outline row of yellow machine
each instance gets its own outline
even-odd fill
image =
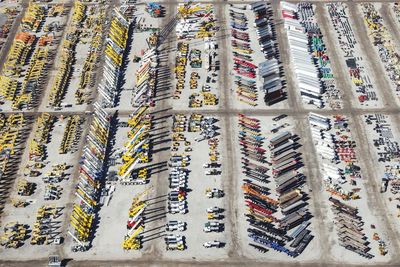
[[[88,37],[90,40],[90,45],[79,78],[79,85],[75,92],[75,104],[82,104],[87,101],[91,93],[85,90],[94,85],[94,76],[95,64],[99,61],[101,49],[101,41],[104,29],[105,10],[105,6],[87,6],[79,1],[74,1],[74,7],[71,21],[66,34],[62,42],[61,52],[59,65],[57,71],[56,77],[51,88],[49,99],[49,105],[53,107],[60,108],[63,99],[69,86],[70,80],[73,74],[73,67],[76,61],[77,48],[80,43],[83,45],[86,44],[85,38]]]
[[[192,93],[189,97],[189,108],[191,108],[202,107],[204,103],[204,105],[216,105],[218,104],[218,100],[217,96],[213,93],[209,92],[210,90],[210,85],[202,85],[202,89],[201,93],[196,93],[198,92]],[[192,72],[190,76],[190,82],[189,80],[190,88],[193,90],[198,89],[198,81],[200,78],[200,76],[198,72]]]
[[[60,215],[61,217],[61,212],[63,208],[58,207],[55,205],[43,205],[38,209],[35,222],[33,226],[31,235],[32,235],[30,243],[32,245],[55,244],[61,244],[61,238],[60,236],[61,232],[57,230],[61,227],[61,221],[55,221]]]
[[[0,161],[2,166],[1,170],[3,175],[1,179],[6,178],[7,174],[6,166],[10,157],[10,156],[14,155],[14,148],[19,144],[21,140],[21,136],[25,126],[26,126],[26,120],[23,114],[12,114],[7,117],[3,114],[0,114]]]
[[[175,72],[175,76],[177,80],[176,87],[173,96],[174,99],[180,99],[180,95],[182,92],[185,86],[186,67],[187,63],[187,59],[189,51],[189,44],[184,42],[178,42],[177,47],[177,51]]]
[[[146,168],[135,168],[140,163],[145,163],[149,162],[150,153],[149,148],[149,131],[151,128],[151,122],[152,118],[148,111],[148,105],[137,108],[127,122],[131,130],[127,134],[129,141],[125,143],[122,152],[121,150],[123,163],[118,170],[119,179],[122,184],[143,184],[147,183],[147,177],[148,173]]]
[[[21,22],[22,29],[26,31],[30,31],[37,32],[42,22],[45,17],[45,9],[38,5],[39,4],[30,3],[27,10],[25,15]]]
[[[18,16],[21,11],[22,10],[18,7],[7,7],[0,10],[0,13],[6,16],[6,20],[2,26],[0,28],[0,49],[3,47],[7,40],[11,29],[17,16]]]
[[[157,82],[158,66],[158,52],[156,47],[158,43],[158,33],[153,33],[146,39],[149,47],[142,55],[139,61],[138,67],[135,73],[135,85],[133,92],[131,103],[136,108],[132,113],[127,122],[130,128],[127,134],[128,141],[124,145],[121,151],[122,164],[118,170],[119,180],[121,184],[147,184],[149,181],[150,171],[141,164],[151,162],[150,139],[150,131],[152,127],[152,116],[149,111],[154,104],[153,98],[154,96]],[[123,250],[137,250],[142,248],[143,240],[143,232],[145,225],[144,213],[148,203],[144,198],[152,191],[152,186],[137,195],[133,200],[128,214],[127,229],[127,233],[122,244]]]
[[[117,98],[122,71],[122,66],[124,61],[125,51],[129,37],[128,33],[130,28],[131,22],[118,7],[113,10],[113,17],[112,17],[105,50],[105,62],[102,80],[98,90],[101,97],[101,103],[103,107],[114,107]]]
[[[36,103],[38,94],[42,88],[47,73],[47,69],[52,60],[52,54],[55,50],[54,41],[57,31],[62,29],[59,23],[54,21],[44,24],[48,17],[64,16],[67,10],[62,4],[52,5],[51,7],[30,3],[21,22],[21,31],[16,34],[14,41],[8,53],[0,78],[1,87],[0,94],[4,100],[10,101],[14,110],[25,108],[32,108]],[[18,81],[22,74],[24,78],[22,82]],[[29,63],[27,69],[24,67]]]
[[[46,146],[50,140],[50,132],[55,121],[55,117],[47,113],[43,113],[36,119],[36,123],[34,129],[34,134],[32,138],[29,142],[28,162],[25,167],[23,175],[24,174],[25,178],[18,178],[17,189],[17,193],[20,197],[12,198],[12,202],[15,208],[26,207],[31,203],[24,197],[31,196],[35,191],[37,186],[37,182],[32,182],[31,179],[32,178],[40,176],[42,169],[47,165],[43,162],[46,158]]]
[[[202,107],[204,103],[204,105],[211,105],[213,106],[218,104],[218,100],[217,96],[213,93],[207,92],[202,92],[200,93],[192,93],[189,97],[189,107],[191,108],[195,108]]]
[[[19,208],[26,207],[35,201],[27,198],[35,193],[39,184],[34,179],[42,174],[46,166],[53,160],[47,160],[47,146],[51,139],[51,134],[56,118],[48,113],[42,113],[36,120],[33,129],[33,135],[29,143],[28,161],[25,167],[23,174],[26,178],[19,178],[17,184],[17,196],[12,197],[11,201],[14,207]],[[62,207],[57,207],[53,204],[49,204],[40,206],[37,211],[37,216],[29,236],[27,236],[21,232],[23,228],[29,230],[29,225],[25,225],[22,229],[20,223],[10,223],[6,225],[2,239],[2,246],[8,247],[17,248],[23,244],[25,240],[31,237],[30,244],[35,245],[59,244],[63,241],[59,229],[61,225],[61,221],[55,221],[55,219],[61,216]],[[45,186],[39,190],[41,193],[44,188],[44,201],[50,201],[60,199],[63,188],[59,183],[68,175],[64,172],[69,168],[65,162],[60,164],[53,164],[50,171],[44,173],[42,177]],[[16,123],[21,124],[23,119],[22,115],[14,115],[10,117]],[[65,131],[68,132],[68,126]],[[7,138],[12,144],[12,141]]]
[[[213,37],[216,33],[216,21],[214,17],[214,6],[211,4],[204,4],[184,3],[178,5],[178,15],[181,19],[176,28],[177,32],[177,38],[180,39],[205,38]]]
[[[16,34],[16,35],[13,43],[8,53],[6,61],[3,68],[3,72],[6,76],[10,76],[18,74],[20,72],[20,68],[26,63],[28,54],[31,50],[34,42],[36,38],[36,36],[27,32],[20,32]]]
[[[112,117],[104,111],[97,102],[94,105],[94,115],[90,125],[84,148],[79,170],[80,174],[75,194],[78,197],[72,213],[70,223],[71,227],[68,233],[74,240],[77,244],[72,247],[72,251],[84,251],[88,249],[94,229],[94,220],[99,208],[99,200],[102,187],[104,183],[104,164],[108,147],[110,127]]]
[[[33,48],[33,44],[36,38],[35,35],[25,32],[19,32],[16,36],[13,44],[9,52],[5,63],[3,67],[3,73],[5,76],[0,76],[0,82],[2,85],[1,96],[6,100],[12,101],[12,108],[16,109],[25,104],[25,105],[30,103],[32,98],[32,94],[26,93],[28,84],[33,84],[39,82],[40,78],[44,69],[45,60],[47,59],[48,50],[43,50],[39,47],[32,57],[32,64],[30,65],[24,80],[24,84],[22,86],[17,80],[22,69],[22,67],[27,63],[28,55]]]
[[[102,189],[105,184],[104,177],[104,166],[109,144],[111,121],[114,119],[102,108],[114,106],[118,92],[128,37],[131,22],[124,14],[123,8],[115,8],[112,12],[112,17],[104,51],[105,57],[104,69],[102,79],[98,89],[100,100],[94,103],[94,117],[89,127],[89,131],[81,160],[80,169],[80,176],[75,195],[78,197],[71,216],[71,228],[68,233],[76,243],[72,248],[72,251],[86,251],[90,246],[94,232],[94,225],[100,206],[102,193]],[[146,149],[144,142],[136,142],[142,134],[146,135],[146,128],[150,126],[147,121],[142,119],[139,114],[136,121],[134,117],[130,122],[133,131],[128,136],[131,140],[126,146],[123,155],[126,164],[121,167],[118,172],[119,175],[129,178],[136,160],[140,160],[144,162],[148,160],[144,150],[137,151],[138,147]],[[86,75],[90,75],[98,59],[97,55],[85,62],[87,71]],[[92,40],[93,47],[97,41],[100,48],[102,27],[95,27],[99,32]],[[87,78],[81,78],[80,85],[82,88],[90,83]],[[136,126],[140,126],[142,130],[137,132],[133,132]],[[104,23],[104,21],[96,20],[96,23]],[[140,176],[147,175],[141,171]],[[106,13],[102,13],[104,17]]]
[[[54,80],[51,87],[49,97],[49,105],[53,107],[60,107],[60,105],[66,92],[72,74],[76,53],[76,46],[79,41],[79,37],[81,30],[81,24],[85,18],[86,6],[79,1],[75,1],[73,11],[71,24],[66,33],[61,45],[61,49],[60,60],[57,67],[57,72]]]
[[[14,154],[14,148],[18,146],[19,144],[22,132],[26,124],[26,120],[22,114],[13,114],[6,118],[4,114],[0,114],[0,165],[2,175],[0,179],[0,197],[3,202],[8,195],[9,188],[8,184],[12,170],[10,162]],[[21,224],[17,222],[11,222],[4,224],[3,233],[0,237],[0,244],[5,247],[10,248],[17,248],[23,244],[28,237],[28,230],[29,226]],[[4,207],[0,204],[0,213],[2,213]]]
[[[200,78],[200,74],[199,76],[198,72],[191,72],[189,84],[190,84],[190,89],[197,89],[198,85],[198,81]]]
[[[102,40],[105,29],[103,21],[105,20],[105,6],[90,6],[87,17],[83,21],[82,27],[87,30],[86,34],[89,35],[90,43],[88,52],[84,63],[82,68],[81,75],[79,79],[79,83],[77,91],[75,93],[75,104],[83,104],[87,100],[87,96],[88,92],[86,90],[94,86],[96,65],[100,60],[102,44]],[[81,34],[82,38],[85,37]]]
[[[3,229],[4,234],[0,237],[0,243],[3,247],[8,248],[18,248],[23,245],[25,240],[29,238],[28,234],[29,226],[27,225],[21,224],[17,222],[10,222],[5,225]]]
[[[43,113],[36,119],[36,130],[33,138],[29,144],[29,160],[39,162],[45,160],[45,146],[49,141],[50,135],[50,131],[55,121],[55,117],[47,113]]]
[[[72,115],[74,116],[69,116],[63,138],[60,145],[59,152],[60,154],[64,154],[68,152],[72,149],[74,145],[77,145],[80,135],[81,126],[84,121],[82,117],[78,115]]]
[[[144,198],[152,191],[152,186],[141,193],[134,197],[130,208],[128,214],[129,218],[127,222],[127,233],[122,244],[122,248],[125,250],[137,250],[142,248],[142,243],[143,237],[141,234],[143,231],[145,226],[144,221],[144,212],[146,208],[148,203]]]
[[[109,37],[111,41],[107,44],[105,52],[106,54],[116,65],[121,66],[123,57],[123,52],[119,50],[126,48],[126,42],[128,38],[128,33],[129,29],[123,24],[120,21],[116,15],[111,22],[111,25],[109,33]]]
[[[93,233],[93,225],[99,206],[99,201],[103,179],[103,167],[107,150],[111,117],[101,108],[101,104],[95,102],[94,116],[91,122],[80,165],[80,175],[75,194],[77,198],[70,219],[71,228],[69,234],[77,244],[72,247],[73,251],[82,251],[88,249]],[[75,58],[75,51],[79,37],[86,35],[80,29],[85,24],[94,29],[95,33],[91,34],[89,53],[85,62],[85,73],[81,77],[79,90],[83,90],[91,85],[95,66],[99,59],[104,28],[105,8],[101,7],[84,6],[81,2],[75,1],[70,27],[61,43],[61,58],[54,82],[51,88],[49,102],[50,106],[60,107],[62,99],[65,94]],[[21,67],[14,73],[0,77],[1,82],[15,87],[15,95],[19,94],[18,74],[26,63],[31,61],[28,56],[35,48],[36,32],[40,31],[44,19],[51,14],[59,15],[65,13],[62,9],[47,10],[48,7],[31,4],[28,10],[31,25],[29,29],[34,33],[22,32],[19,36],[29,47],[18,54],[17,60],[21,63]],[[45,161],[48,140],[56,118],[44,112],[37,120],[34,137],[29,144],[29,161],[25,171],[26,176],[37,177],[42,173],[43,169],[50,161]],[[124,162],[131,165],[138,159],[142,162],[148,162],[148,131],[151,126],[151,117],[146,114],[147,106],[143,106],[139,113],[129,119],[129,124],[132,128],[128,136],[131,141],[126,144],[126,151],[122,154]],[[31,244],[61,244],[60,232],[57,232],[59,222],[55,221],[61,214],[62,208],[48,205],[39,208],[36,220],[33,226]],[[110,33],[105,53],[112,63],[121,66],[123,52],[114,45],[125,47],[128,35],[128,28],[118,11],[111,22]],[[46,184],[45,193],[45,200],[54,200],[59,199],[62,187],[58,184],[65,175],[67,164],[58,164],[53,166],[51,171],[46,172],[42,178]],[[79,136],[79,126],[83,119],[77,115],[69,116],[59,151],[61,154],[69,152]],[[6,237],[2,237],[2,245],[9,247],[18,247],[29,237],[26,233],[29,227],[18,223],[6,224]],[[38,184],[29,180],[20,178],[18,184],[18,195],[23,196],[31,196]],[[147,168],[135,171],[137,178],[145,181],[147,176]],[[28,202],[26,198],[12,200],[15,207],[25,207]],[[8,155],[13,154],[12,140],[7,139],[8,144],[4,153]],[[132,165],[123,172],[123,165],[120,171],[128,178],[132,172]],[[52,44],[53,38],[43,38],[41,42],[44,46]],[[84,95],[82,91],[74,95],[78,98]],[[39,55],[37,48],[32,55]],[[46,66],[42,65],[41,70],[46,71]],[[93,14],[96,9],[100,16]],[[31,17],[40,19],[39,23]],[[18,119],[14,116],[12,122]],[[5,91],[8,95],[10,90]],[[46,57],[41,56],[40,60]]]

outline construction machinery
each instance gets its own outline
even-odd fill
[[[23,29],[28,31],[37,32],[45,16],[45,8],[37,4],[30,2],[27,10],[21,22],[21,25]]]
[[[12,198],[14,199],[11,199],[11,201],[14,207],[17,208],[25,207],[29,205],[30,203],[27,201],[25,201],[21,199]]]
[[[386,244],[383,240],[379,240],[378,243],[378,247],[380,254],[381,255],[383,256],[387,254],[388,252],[388,250]]]
[[[53,165],[51,170],[45,173],[43,180],[44,182],[49,184],[49,186],[53,183],[58,183],[62,181],[65,176],[66,164],[67,163],[61,163],[63,164],[59,164]]]
[[[88,242],[91,231],[94,216],[93,214],[86,211],[79,206],[75,204],[74,205],[73,212],[70,218],[71,219],[70,223],[73,228],[73,232],[69,231],[69,233],[74,239],[76,241],[83,247],[87,247],[87,242]]]
[[[167,234],[164,239],[166,243],[166,250],[184,250],[185,248],[185,240],[182,235]]]
[[[17,194],[21,196],[29,196],[33,194],[36,187],[36,184],[32,182],[29,182],[25,179],[21,179],[18,181],[17,188]]]
[[[141,239],[139,235],[143,230],[145,228],[142,226],[137,227],[134,232],[129,237],[128,235],[126,236],[122,246],[124,250],[137,250],[141,248]]]
[[[54,22],[49,23],[45,25],[43,30],[45,33],[56,32],[60,31],[62,28],[61,26],[60,28],[60,23],[58,21],[54,21]]]
[[[220,198],[224,196],[224,194],[223,190],[215,188],[208,188],[207,190],[206,188],[205,195],[209,198]]]
[[[11,101],[12,101],[15,99],[17,91],[19,84],[17,80],[10,77],[4,76],[0,76],[0,95],[5,99]]]
[[[6,248],[18,248],[24,244],[24,242],[28,237],[28,233],[29,227],[25,225],[21,224],[17,222],[8,222],[4,227],[4,233],[0,238],[1,246],[5,247]]]
[[[99,92],[102,98],[101,103],[103,107],[110,107],[114,105],[117,94],[118,86],[120,78],[121,67],[123,63],[124,57],[124,52],[127,45],[128,37],[128,33],[130,26],[130,21],[122,14],[117,7],[113,12],[113,17],[111,21],[111,25],[107,41],[105,52],[106,58],[105,62],[106,62],[104,71],[103,75],[103,79],[100,85]]]
[[[74,1],[74,11],[72,17],[73,24],[78,25],[84,21],[86,16],[86,7],[82,2],[78,1]]]
[[[59,63],[57,67],[57,71],[56,76],[52,85],[51,90],[49,96],[49,105],[53,107],[61,107],[61,102],[66,92],[68,85],[70,79],[72,74],[72,69],[73,63],[75,59],[75,51],[76,45],[78,41],[78,30],[75,28],[70,31],[65,37],[62,41],[62,45],[60,59]]]
[[[158,3],[152,2],[148,3],[147,2],[145,9],[150,15],[152,17],[157,18],[155,17],[160,17],[162,15],[162,11],[163,7]]]
[[[86,56],[79,79],[79,85],[75,93],[75,104],[80,105],[87,101],[90,96],[90,92],[86,90],[94,85],[95,72],[97,65],[98,61],[101,55],[101,41],[103,37],[105,14],[105,6],[99,5],[101,6],[91,7],[88,12],[83,10],[85,7],[75,7],[74,15],[76,12],[76,25],[80,25],[87,30],[90,45],[89,50]],[[81,32],[79,36],[83,37]],[[76,0],[75,3],[79,3]]]
[[[61,239],[59,235],[61,233],[57,231],[57,225],[56,227],[57,222],[55,221],[61,214],[62,207],[57,207],[54,205],[43,205],[38,209],[36,217],[36,221],[32,229],[32,237],[30,241],[31,245],[59,244],[61,243]]]
[[[190,52],[189,58],[190,60],[190,66],[193,68],[200,68],[202,67],[201,50],[196,49],[192,49]]]
[[[59,256],[57,255],[51,255],[50,257],[49,255],[48,263],[48,267],[62,267],[62,262]]]
[[[128,133],[129,141],[124,144],[124,147],[121,151],[123,163],[118,170],[118,174],[120,178],[120,182],[124,184],[133,183],[146,183],[147,174],[147,169],[134,169],[140,163],[144,163],[149,161],[149,130],[151,127],[151,116],[145,112],[148,110],[148,104],[137,108],[133,113],[131,117],[128,121],[128,125],[132,128]]]
[[[59,185],[51,184],[46,185],[44,195],[44,200],[56,200],[60,199],[62,192],[62,187]]]
[[[224,216],[222,214],[214,212],[208,212],[207,215],[207,219],[210,220],[220,220],[224,218]]]
[[[65,9],[64,6],[64,4],[58,4],[51,6],[51,7],[48,11],[48,15],[51,17],[61,16],[63,13]]]
[[[339,197],[344,200],[348,200],[353,199],[353,200],[361,198],[359,196],[359,195],[352,191],[347,191],[342,188],[337,184],[335,184],[327,183],[325,190],[331,194],[332,196],[336,196]]]
[[[147,205],[143,198],[149,194],[152,190],[152,186],[137,195],[133,199],[132,204],[130,208],[128,213],[129,217],[127,225],[128,232],[122,245],[124,250],[129,250],[133,249],[136,250],[141,248],[141,239],[140,234],[144,228],[144,222],[143,213]]]
[[[77,144],[77,141],[79,137],[79,133],[80,127],[83,122],[83,119],[78,115],[74,115],[69,117],[67,123],[61,143],[59,150],[59,154],[64,154],[70,151],[71,151],[72,147]]]
[[[148,43],[150,47],[156,47],[158,43],[159,39],[159,37],[157,33],[155,32],[153,33],[151,33],[147,40]]]
[[[35,35],[25,32],[18,32],[15,37],[14,41],[8,53],[7,58],[5,62],[3,67],[3,71],[4,75],[9,76],[16,75],[20,72],[21,68],[26,62],[30,51],[31,51],[33,43],[36,39]]]
[[[55,117],[51,115],[48,113],[43,113],[37,118],[36,123],[36,129],[34,137],[34,140],[40,144],[45,144],[49,142],[50,132],[51,128],[53,125],[55,121]]]
[[[73,246],[73,251],[85,251],[88,247],[89,241],[91,237],[93,229],[93,220],[96,215],[98,200],[100,196],[103,177],[103,172],[105,156],[108,145],[108,139],[110,127],[110,116],[102,109],[98,103],[95,103],[93,120],[89,126],[89,133],[87,136],[79,171],[79,180],[75,194],[78,198],[79,204],[75,204],[70,223],[72,228],[68,233],[77,244]]]
[[[39,38],[38,42],[38,46],[47,46],[52,44],[54,37],[53,35],[49,34],[45,35],[43,35]]]
[[[13,157],[14,151],[14,147],[18,145],[20,141],[22,130],[25,125],[25,120],[23,114],[12,114],[7,117],[3,114],[0,114],[0,170],[2,174],[2,179],[10,179],[9,174],[11,170],[14,170],[15,166],[10,164],[10,161]],[[21,193],[25,194],[30,192],[30,188],[28,184],[26,188],[23,184],[21,188]],[[6,189],[5,185],[1,186],[2,191]]]

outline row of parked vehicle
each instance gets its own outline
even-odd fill
[[[178,213],[185,214],[187,211],[186,193],[185,190],[187,183],[187,179],[190,171],[186,167],[190,160],[190,156],[178,155],[171,156],[169,165],[171,168],[169,176],[170,188],[171,190],[168,196],[169,201],[168,208],[171,213]]]
[[[311,215],[308,209],[307,194],[302,190],[302,186],[305,181],[305,175],[298,170],[303,166],[301,155],[297,150],[300,145],[298,143],[299,137],[290,131],[278,131],[272,135],[269,144],[271,152],[272,176],[274,177],[276,188],[276,192],[278,196],[280,212],[283,216],[280,220],[279,227],[285,230],[288,237],[285,239],[290,248],[289,256],[297,256],[302,253],[314,237],[311,230],[307,228],[311,225],[309,221]],[[277,125],[288,125],[283,121],[287,117],[278,116],[280,123]]]
[[[172,150],[175,153],[171,156],[168,164],[170,168],[169,179],[170,192],[168,194],[168,209],[170,214],[185,214],[189,211],[186,197],[187,191],[189,173],[192,171],[188,167],[193,158],[188,153],[192,152],[192,144],[185,132],[194,133],[198,133],[199,137],[195,137],[195,141],[200,142],[206,140],[209,148],[208,158],[207,162],[203,164],[204,171],[204,175],[218,178],[221,172],[220,154],[218,150],[219,144],[216,122],[217,120],[212,117],[208,117],[198,114],[191,114],[189,117],[183,114],[177,114],[173,116]],[[224,223],[220,220],[224,220],[223,209],[217,206],[213,206],[206,209],[206,215],[207,221],[204,225],[203,232],[207,233],[216,232],[220,232],[224,230]],[[181,235],[168,234],[165,239],[168,250],[182,250],[186,249],[186,241],[185,236]],[[205,189],[205,196],[210,199],[216,198],[217,199],[224,196],[224,191],[215,187]],[[166,227],[167,232],[176,230],[184,231],[188,225],[184,222],[180,221],[170,221]],[[214,240],[203,243],[204,248],[222,247],[226,244],[218,240]],[[206,177],[203,179],[211,179]]]
[[[242,102],[255,107],[257,104],[258,95],[256,83],[254,79],[256,76],[256,70],[257,66],[253,63],[253,50],[251,47],[247,15],[245,14],[243,10],[239,10],[233,6],[229,10],[230,19],[231,37],[231,42],[234,64],[235,79],[237,99]]]
[[[191,160],[191,156],[186,154],[187,152],[191,152],[191,142],[187,140],[187,138],[184,133],[189,129],[187,116],[183,114],[177,114],[173,116],[172,135],[172,145],[171,150],[174,154],[171,155],[168,165],[170,170],[169,175],[169,186],[170,190],[168,194],[168,212],[171,214],[186,214],[188,211],[188,207],[186,198],[187,196],[187,186],[190,170],[187,168]],[[169,233],[164,238],[166,245],[166,250],[186,250],[186,240],[185,235]],[[171,232],[177,231],[182,232],[187,229],[187,223],[180,220],[170,220],[166,225],[166,231]],[[178,154],[183,150],[183,154]]]
[[[260,1],[261,2],[256,2],[249,5],[254,14],[255,19],[253,25],[261,52],[264,54],[264,59],[258,66],[258,78],[261,83],[259,90],[264,92],[264,101],[266,105],[270,106],[284,99],[283,85],[281,77],[282,75],[282,70],[279,64],[279,52],[276,43],[275,24],[272,18],[272,13],[271,4]]]
[[[342,202],[340,200],[330,197],[331,206],[332,210],[335,215],[334,223],[337,229],[338,233],[339,240],[339,244],[347,249],[356,253],[366,258],[370,259],[374,257],[373,255],[368,252],[370,251],[369,242],[363,232],[362,233],[364,223],[361,216],[360,217],[358,213],[358,209]]]
[[[314,9],[314,5],[311,3],[300,3],[298,13],[301,25],[303,26],[308,36],[309,46],[314,62],[316,63],[319,74],[321,80],[321,84],[324,89],[324,97],[326,102],[330,108],[334,109],[338,109],[342,108],[341,93],[336,85],[336,82],[332,72],[330,60],[327,49],[324,43],[324,39],[319,25],[316,20]]]
[[[325,190],[330,194],[329,203],[331,207],[339,241],[339,245],[349,250],[369,259],[374,256],[368,252],[371,250],[370,243],[367,237],[367,233],[363,227],[364,223],[362,216],[358,211],[359,203],[365,200],[360,199],[359,193],[363,188],[363,182],[357,156],[356,150],[357,146],[351,135],[348,119],[344,116],[337,115],[330,117],[314,113],[309,113],[309,120],[312,136],[320,164],[320,169],[325,186]],[[341,201],[351,202],[345,203]]]
[[[190,158],[189,156],[176,154],[171,156],[169,163],[170,170],[169,177],[169,185],[170,191],[168,194],[168,209],[169,213],[174,214],[186,214],[188,210],[187,205],[186,195],[187,181],[189,174],[189,170],[185,167],[189,164]],[[183,250],[186,248],[185,241],[185,236],[172,234],[169,234],[165,237],[166,247],[167,250]],[[182,231],[186,230],[186,223],[182,221],[169,221],[166,226],[166,231]]]
[[[264,148],[265,137],[261,134],[262,129],[260,120],[239,114],[239,142],[242,155],[242,172],[245,176],[242,187],[248,212],[245,214],[250,226],[247,231],[250,238],[254,243],[250,243],[249,245],[264,253],[271,249],[284,253],[292,257],[298,256],[307,246],[313,237],[308,229],[310,216],[305,199],[306,195],[302,193],[299,187],[304,181],[304,176],[297,171],[301,166],[301,160],[297,151],[297,137],[287,131],[275,134],[270,140],[268,149]],[[273,194],[269,185],[271,176],[275,181],[275,190]],[[275,121],[282,120],[286,116],[278,116]],[[271,151],[270,155],[266,154],[267,150]],[[291,240],[290,248],[286,247]],[[273,198],[272,194],[278,196]]]

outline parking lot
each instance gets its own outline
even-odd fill
[[[183,2],[61,1],[28,3],[23,1],[19,3],[0,3],[0,13],[9,9],[8,36],[0,36],[0,109],[0,162],[2,169],[0,180],[0,262],[6,266],[20,266],[34,260],[45,267],[51,254],[70,260],[66,266],[124,266],[128,264],[190,265],[319,266],[398,266],[400,262],[395,255],[400,247],[398,193],[400,184],[398,139],[400,128],[398,94],[399,6],[391,2],[333,2],[312,1],[305,3],[273,1],[265,2]]]

